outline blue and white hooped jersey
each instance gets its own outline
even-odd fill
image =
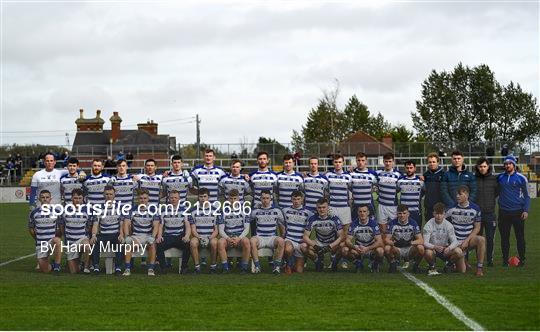
[[[180,204],[174,210],[166,209],[160,216],[160,221],[163,226],[163,235],[176,236],[185,236],[185,221],[187,217],[183,214],[183,210]]]
[[[287,207],[282,210],[284,217],[284,221],[283,225],[286,231],[285,234],[285,239],[291,241],[295,243],[302,243],[303,239],[303,236],[308,220],[313,214],[312,212],[302,207],[298,208],[291,207]]]
[[[232,174],[228,174],[222,178],[219,183],[219,191],[221,195],[223,195],[227,200],[229,197],[228,195],[230,191],[234,189],[238,190],[239,194],[239,202],[243,202],[245,198],[244,196],[249,193],[251,189],[248,181],[246,181],[244,174],[240,174],[236,177],[231,175]]]
[[[123,216],[117,213],[117,209],[112,209],[112,207],[108,207],[104,212],[99,215],[93,217],[91,221],[94,223],[98,223],[99,228],[99,234],[109,235],[116,234],[120,232],[120,228],[123,224],[124,219],[130,216]]]
[[[361,171],[357,169],[350,173],[351,177],[352,187],[352,195],[353,201],[355,205],[369,205],[374,206],[373,198],[372,193],[373,191],[373,187],[377,185],[377,175],[375,171],[368,169]]]
[[[387,206],[397,206],[397,182],[401,175],[400,171],[394,170],[389,171],[381,170],[377,170],[378,184],[378,203]]]
[[[139,179],[138,184],[139,189],[144,189],[148,190],[149,194],[149,204],[158,205],[160,204],[160,195],[161,191],[162,175],[154,174],[155,175],[141,174]]]
[[[360,245],[366,247],[371,245],[375,242],[375,238],[377,235],[381,235],[379,226],[378,225],[374,218],[369,218],[366,224],[362,223],[359,219],[354,219],[349,226],[348,234],[352,236],[354,245]]]
[[[304,187],[304,180],[301,174],[294,171],[288,174],[284,172],[277,173],[277,178],[276,185],[278,196],[278,203],[280,208],[283,208],[292,206],[292,200],[291,195],[293,191],[298,190],[303,191]]]
[[[252,210],[251,216],[251,220],[256,224],[256,235],[262,237],[268,237],[277,235],[277,228],[278,224],[283,224],[284,220],[284,217],[282,212],[279,208],[271,206],[272,207],[266,208],[261,207]]]
[[[308,174],[304,179],[305,201],[305,208],[311,211],[316,210],[316,204],[319,199],[324,197],[328,189],[329,184],[328,180],[326,176],[318,173],[317,175]]]
[[[387,234],[391,235],[396,247],[406,247],[411,245],[411,242],[415,240],[415,236],[421,233],[420,229],[417,223],[413,220],[409,218],[406,223],[403,224],[399,222],[397,218],[392,220],[389,224]]]
[[[83,184],[83,187],[86,193],[86,199],[88,203],[94,205],[94,204],[103,206],[105,203],[104,193],[104,189],[109,183],[111,179],[108,175],[100,174],[96,176],[92,174],[87,177]]]
[[[316,238],[321,244],[325,245],[329,245],[333,242],[339,237],[339,233],[343,228],[342,224],[338,217],[334,216],[328,216],[325,218],[321,218],[317,213],[308,218],[307,224],[305,230],[308,231],[315,231]]]
[[[397,184],[398,189],[400,193],[400,203],[406,205],[407,205],[409,211],[419,211],[420,209],[421,198],[423,193],[424,187],[424,182],[416,175],[410,177],[404,176],[398,179]]]
[[[344,171],[338,173],[334,170],[328,171],[325,175],[329,182],[329,191],[330,207],[345,207],[349,206],[349,194],[351,189],[352,181],[352,177],[348,172]]]
[[[261,204],[261,194],[262,190],[269,190],[272,194],[273,199],[274,187],[276,186],[277,178],[277,174],[270,170],[264,171],[258,170],[249,174],[252,189],[253,197],[253,206],[256,207]]]
[[[139,235],[152,235],[154,222],[155,221],[161,222],[161,221],[158,215],[154,215],[150,214],[148,210],[141,208],[139,212],[138,207],[132,211],[129,217],[131,224],[132,230],[132,234],[136,236]]]
[[[182,171],[179,175],[172,172],[166,177],[163,177],[162,182],[163,189],[165,190],[167,197],[167,201],[168,203],[168,198],[170,191],[174,190],[178,191],[180,195],[180,203],[187,201],[188,190],[192,187],[193,183],[193,179],[189,176],[185,176]]]
[[[32,228],[35,230],[36,238],[36,246],[39,246],[41,242],[47,242],[54,238],[58,228],[59,220],[58,216],[55,216],[51,213],[47,215],[42,211],[41,207],[37,207],[30,213],[29,217],[28,228]]]
[[[466,207],[462,207],[457,204],[451,208],[446,211],[446,219],[450,221],[454,228],[455,234],[458,241],[463,241],[470,235],[474,228],[475,223],[481,223],[481,210],[479,206],[474,203],[470,202]]]
[[[60,224],[64,226],[65,237],[65,241],[69,243],[78,241],[79,239],[87,237],[87,229],[91,224],[89,215],[82,211],[80,213],[70,214],[65,213],[60,220]]]
[[[202,207],[199,208],[196,206],[192,208],[190,214],[188,214],[188,220],[191,225],[195,225],[198,235],[202,237],[210,237],[216,227],[217,222],[221,215],[221,212],[210,204],[206,209]]]
[[[228,237],[233,237],[238,236],[242,234],[245,229],[250,226],[250,221],[249,216],[247,216],[241,211],[236,211],[237,214],[233,213],[233,212],[226,214],[223,213],[218,219],[217,222],[218,225],[224,225],[224,230]]]
[[[137,188],[138,184],[133,178],[131,174],[126,174],[126,177],[113,176],[111,179],[111,184],[115,189],[115,201],[120,205],[128,204],[133,205],[134,194],[134,190]]]
[[[80,180],[79,182],[78,173],[77,175],[73,177],[68,174],[64,174],[60,179],[61,190],[63,201],[64,204],[68,204],[72,203],[72,191],[75,189],[81,189],[83,188],[83,184]]]
[[[194,168],[191,173],[192,177],[196,180],[198,188],[205,188],[209,190],[209,202],[212,203],[218,200],[218,187],[220,180],[227,174],[222,168],[215,166],[208,168],[203,165],[199,165]]]

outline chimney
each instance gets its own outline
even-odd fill
[[[120,133],[121,127],[120,125],[122,121],[123,120],[119,117],[118,112],[115,111],[111,117],[110,119],[111,125],[111,138],[113,143],[115,143],[120,137]]]
[[[96,118],[99,119],[101,114],[101,110],[97,109],[99,110],[96,110]]]
[[[149,120],[145,123],[141,123],[137,124],[138,128],[138,130],[143,130],[147,132],[152,135],[157,135],[158,131],[157,132],[158,126],[159,125],[152,120]]]
[[[84,110],[80,109],[79,111],[80,113],[79,117],[75,121],[77,127],[77,131],[80,132],[101,132],[103,128],[104,120],[100,118],[101,109],[96,111],[96,116],[95,118],[91,118],[85,119],[83,114]]]
[[[383,137],[382,142],[384,144],[390,148],[393,149],[393,140],[391,134],[388,133]]]
[[[80,114],[80,119],[83,119],[83,114],[84,110],[82,108],[79,110]]]

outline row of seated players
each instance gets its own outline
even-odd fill
[[[369,205],[361,205],[357,211],[357,217],[348,227],[344,227],[338,217],[329,215],[329,205],[326,198],[318,199],[315,214],[303,208],[303,193],[295,190],[291,195],[292,207],[281,209],[273,206],[271,192],[264,190],[261,194],[261,206],[252,210],[248,217],[239,211],[228,213],[210,213],[201,209],[194,209],[185,215],[182,210],[167,211],[160,215],[145,213],[149,200],[149,192],[141,189],[137,193],[140,207],[127,216],[122,216],[113,210],[98,216],[90,217],[83,212],[57,217],[43,213],[42,206],[30,212],[29,232],[36,241],[36,252],[41,272],[59,272],[63,250],[67,251],[68,268],[72,274],[80,271],[79,256],[84,273],[99,273],[100,249],[106,244],[115,249],[115,274],[131,275],[133,248],[146,248],[148,257],[148,275],[155,275],[155,262],[157,257],[162,273],[167,273],[164,250],[175,248],[182,250],[181,272],[187,272],[189,256],[193,259],[195,274],[201,273],[200,248],[210,248],[210,273],[216,273],[218,257],[221,263],[221,271],[226,273],[230,270],[227,248],[241,248],[240,271],[247,274],[249,258],[253,260],[253,274],[262,272],[257,249],[268,248],[274,251],[273,274],[279,274],[284,264],[286,272],[302,272],[305,265],[305,257],[314,260],[316,271],[322,270],[325,253],[332,253],[332,270],[336,272],[338,260],[343,257],[354,260],[358,271],[363,268],[364,260],[368,260],[370,269],[374,272],[379,271],[385,255],[389,263],[389,272],[397,271],[398,261],[403,260],[405,269],[412,260],[414,272],[418,272],[421,260],[425,258],[429,265],[429,274],[439,274],[435,268],[436,256],[460,272],[466,272],[465,252],[476,248],[477,260],[476,275],[483,276],[484,238],[478,235],[480,224],[480,216],[477,209],[466,209],[471,205],[468,200],[469,190],[465,185],[457,190],[457,206],[446,210],[442,203],[435,206],[433,218],[425,225],[422,233],[417,223],[409,217],[408,206],[400,204],[397,209],[397,218],[390,222],[385,233],[380,231],[376,221],[372,219]],[[72,201],[76,207],[84,202],[82,189],[75,189],[72,194]],[[198,190],[198,199],[202,206],[208,200],[209,192],[205,187]],[[108,185],[104,191],[105,201],[114,201],[115,195],[114,187]],[[172,190],[169,194],[169,203],[176,207],[180,200],[180,193]],[[50,192],[42,190],[39,197],[41,205],[50,203]],[[229,193],[229,202],[233,205],[239,198],[239,193],[234,190]],[[251,220],[257,226],[249,239]],[[55,257],[51,266],[48,261],[51,254]],[[123,260],[124,272],[120,269]],[[42,243],[47,244],[45,251]],[[65,241],[62,247],[62,235]]]

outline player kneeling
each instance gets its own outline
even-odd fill
[[[229,273],[229,267],[227,249],[230,248],[238,248],[242,250],[242,255],[240,265],[242,275],[243,274],[247,273],[248,264],[251,248],[250,241],[247,237],[250,229],[250,219],[243,213],[239,198],[240,195],[238,189],[231,189],[228,194],[228,201],[230,204],[230,209],[224,204],[221,218],[219,218],[218,223],[219,234],[221,238],[218,241],[218,250],[222,265],[222,269],[223,273]]]
[[[209,202],[209,190],[206,188],[200,188],[198,191],[198,203],[193,207],[191,213],[187,216],[191,226],[191,233],[192,237],[190,241],[190,248],[195,267],[194,268],[194,273],[198,275],[201,271],[200,260],[200,248],[206,248],[210,247],[210,256],[211,263],[209,272],[212,274],[217,272],[217,266],[216,262],[217,258],[217,237],[218,233],[216,225],[219,213],[215,209]]]
[[[149,198],[149,191],[146,189],[140,189],[138,192],[138,206],[124,222],[124,234],[132,234],[128,237],[126,237],[125,268],[123,275],[127,276],[131,275],[131,259],[134,252],[147,250],[149,264],[147,264],[148,269],[147,273],[150,277],[155,275],[154,269],[156,257],[156,251],[155,240],[159,231],[160,221],[159,217],[156,212],[157,210],[150,211]]]
[[[463,273],[466,271],[463,252],[459,246],[459,242],[456,237],[453,225],[448,221],[445,218],[444,204],[440,203],[434,204],[433,215],[435,217],[429,220],[424,227],[423,233],[425,252],[424,257],[429,265],[428,275],[437,275],[440,273],[435,269],[436,256],[446,262],[450,262],[456,264],[457,270]]]
[[[308,219],[314,214],[303,207],[303,195],[301,191],[296,190],[291,193],[292,207],[287,207],[283,209],[284,220],[284,224],[280,225],[281,234],[285,234],[285,243],[284,254],[287,264],[285,270],[287,275],[293,272],[293,268],[295,272],[302,273],[303,271],[305,261],[303,252],[301,250],[301,244],[303,240],[303,235]]]
[[[389,272],[396,272],[398,263],[397,259],[403,259],[405,262],[402,268],[407,270],[410,259],[414,260],[413,272],[419,272],[419,266],[424,254],[423,240],[419,226],[415,221],[409,218],[408,206],[401,204],[397,206],[397,219],[392,220],[389,225],[385,240],[385,253],[390,264]]]
[[[349,227],[347,240],[342,245],[342,254],[343,256],[355,261],[356,271],[359,272],[363,269],[363,263],[366,258],[370,261],[369,265],[372,272],[378,272],[384,256],[384,245],[378,224],[374,219],[370,217],[370,209],[369,205],[360,205],[358,208],[358,217],[354,219]]]
[[[52,270],[56,273],[60,272],[61,250],[61,238],[56,235],[58,228],[58,218],[53,214],[51,208],[47,214],[44,207],[51,204],[51,193],[47,190],[42,190],[39,195],[40,207],[35,208],[30,214],[28,226],[30,235],[34,238],[36,247],[36,256],[38,260],[39,269],[44,273],[48,273]],[[54,261],[51,266],[49,262],[49,256],[52,252],[54,256]]]
[[[72,213],[64,212],[61,221],[61,233],[64,234],[67,248],[67,260],[70,273],[78,273],[80,270],[79,258],[81,257],[84,264],[84,273],[90,273],[90,255],[91,247],[88,236],[87,238],[88,228],[91,223],[88,214],[84,211],[77,211],[80,205],[83,204],[84,198],[82,189],[76,188],[71,193],[71,197],[72,203],[77,210]]]
[[[323,271],[324,258],[324,254],[329,252],[333,255],[331,267],[332,271],[337,271],[337,264],[341,258],[340,243],[345,241],[345,235],[342,231],[343,225],[338,217],[329,215],[329,206],[327,198],[322,198],[317,201],[317,213],[309,218],[304,232],[303,239],[304,243],[302,243],[301,248],[302,252],[308,257],[314,260],[317,273]],[[312,231],[315,233],[315,241],[310,238]]]

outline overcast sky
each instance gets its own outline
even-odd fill
[[[33,143],[64,144],[66,131],[73,143],[78,108],[84,108],[86,117],[94,117],[96,109],[102,109],[106,129],[110,129],[109,117],[117,110],[123,119],[122,128],[133,128],[136,123],[150,119],[159,123],[159,133],[175,135],[179,144],[195,142],[195,124],[183,120],[166,123],[200,114],[202,141],[209,143],[238,143],[242,140],[254,142],[261,135],[289,143],[292,130],[301,128],[311,108],[315,107],[323,89],[331,88],[335,79],[340,81],[342,105],[353,93],[374,112],[380,112],[394,124],[403,123],[411,126],[410,116],[420,92],[420,84],[432,70],[450,70],[459,62],[472,66],[488,64],[501,83],[518,82],[527,91],[539,96],[539,10],[537,2],[402,2],[314,1],[214,2],[196,1],[177,4],[172,2],[60,3],[2,3],[2,143]],[[55,131],[59,132],[36,132],[12,133],[16,131]]]

